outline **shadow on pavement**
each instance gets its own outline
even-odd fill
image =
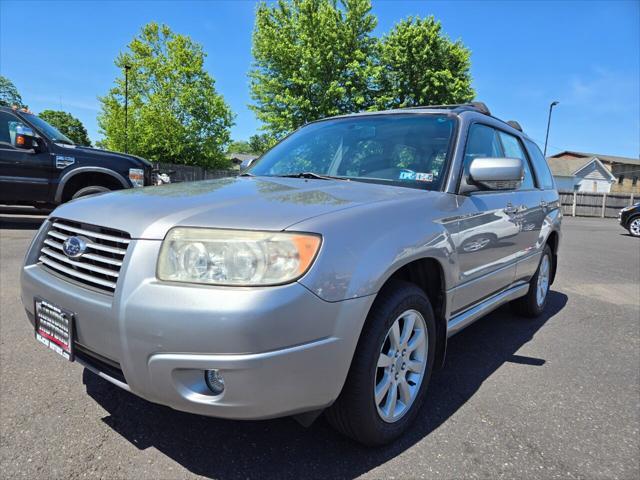
[[[512,362],[536,368],[544,364],[546,360],[515,355],[519,349],[533,338],[537,331],[566,305],[568,296],[552,290],[549,295],[546,313],[533,321],[513,316],[508,307],[502,307],[449,340],[446,366],[433,376],[425,404],[412,429],[391,446],[374,449],[367,449],[336,434],[322,417],[310,428],[305,429],[289,418],[265,421],[230,421],[192,415],[150,403],[116,387],[85,369],[83,376],[87,391],[109,414],[103,421],[139,449],[155,448],[194,474],[224,479],[275,477],[279,478],[324,477],[352,478],[362,474],[397,456],[424,438],[446,421],[475,394],[484,381],[506,362]]]
[[[46,217],[36,217],[16,215],[5,215],[0,212],[0,230],[37,230],[44,221]]]

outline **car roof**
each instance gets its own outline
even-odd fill
[[[500,123],[500,127],[526,139],[532,141],[534,141],[524,133],[517,121],[505,121],[492,115],[486,105],[481,102],[471,102],[473,103],[449,105],[419,106],[408,107],[377,111],[366,111],[334,116],[316,120],[308,123],[319,122],[334,119],[363,117],[369,116],[405,114],[448,115],[453,114],[462,117],[469,118],[470,120],[474,118],[478,119],[489,118]]]

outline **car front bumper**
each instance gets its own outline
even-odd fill
[[[80,362],[107,380],[150,401],[188,412],[225,418],[256,419],[284,416],[327,407],[336,399],[345,380],[362,325],[373,300],[371,296],[336,302],[325,302],[298,283],[275,287],[251,288],[216,287],[158,282],[155,276],[155,265],[161,242],[153,240],[132,240],[113,296],[93,291],[60,278],[37,263],[38,238],[28,254],[21,276],[22,301],[33,325],[35,297],[41,297],[75,313],[75,340],[82,351],[91,351],[92,357],[79,356]],[[204,370],[219,369],[225,381],[224,393],[214,396],[204,382]],[[100,358],[123,373],[120,379],[100,362],[92,362],[91,358]]]

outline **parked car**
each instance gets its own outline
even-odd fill
[[[49,208],[78,197],[127,188],[151,185],[153,167],[148,161],[136,156],[76,145],[71,140],[45,121],[28,111],[0,106],[0,204],[27,205]]]
[[[621,226],[629,231],[630,234],[635,237],[640,237],[640,202],[627,207],[620,210],[619,215],[619,221]]]
[[[490,115],[482,103],[447,107],[404,109],[331,118],[308,124],[284,139],[239,177],[116,192],[66,204],[56,209],[38,232],[27,254],[21,278],[23,303],[37,339],[69,360],[75,360],[112,383],[150,401],[197,414],[236,419],[263,419],[290,415],[307,425],[323,411],[338,430],[364,444],[377,445],[392,441],[416,421],[433,371],[443,365],[448,338],[502,304],[511,303],[515,312],[528,318],[543,314],[556,270],[561,221],[560,199],[542,152],[523,132]],[[468,248],[469,232],[497,240],[483,248]]]

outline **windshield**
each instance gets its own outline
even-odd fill
[[[54,127],[45,121],[33,114],[23,114],[27,119],[49,139],[55,142],[67,144],[74,145],[74,142],[67,137]]]
[[[252,175],[265,176],[287,176],[308,173],[325,176],[433,190],[439,189],[445,175],[449,149],[455,125],[455,118],[444,115],[387,114],[328,120],[310,124],[295,132],[269,151],[249,170]]]

